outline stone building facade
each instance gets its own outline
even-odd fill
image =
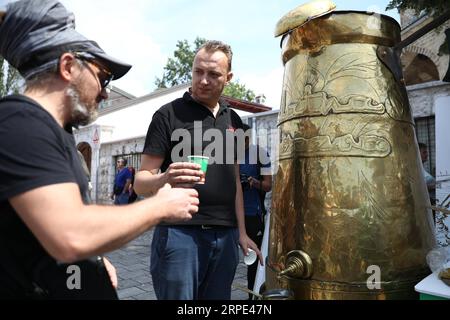
[[[450,96],[450,84],[442,81],[449,67],[449,55],[440,53],[440,48],[445,42],[445,30],[450,28],[450,21],[448,21],[440,27],[431,31],[404,49],[401,57],[405,81],[407,88],[410,103],[416,125],[416,133],[419,141],[428,145],[429,161],[424,165],[427,171],[435,175],[436,165],[436,140],[435,111],[436,101],[443,97]],[[406,10],[400,14],[402,29],[402,39],[406,38],[418,30],[432,21],[432,17],[422,14],[417,15],[411,10]]]
[[[402,55],[402,60],[406,84],[411,85],[425,82],[442,80],[449,66],[449,54],[440,54],[440,48],[445,41],[445,35],[444,31],[450,27],[450,21],[448,21],[440,27],[428,33],[404,49]],[[407,10],[401,13],[402,37],[404,39],[432,21],[434,19],[426,15],[422,15],[416,16],[412,10]]]
[[[447,45],[444,32],[450,28],[450,20],[436,29],[431,31],[404,49],[402,55],[402,62],[405,81],[416,127],[417,141],[427,144],[429,157],[423,168],[437,178],[436,190],[433,201],[438,205],[444,206],[450,194],[450,177],[444,173],[449,166],[444,150],[448,148],[448,138],[445,133],[449,124],[447,120],[441,119],[442,115],[448,114],[447,108],[450,108],[450,83],[442,81],[449,68],[449,61],[448,46],[445,54],[443,48]],[[432,17],[422,14],[416,15],[412,10],[407,10],[401,13],[402,35],[403,40],[432,21]],[[442,212],[436,211],[435,223],[436,227],[436,238],[439,245],[447,247],[450,243],[450,236],[448,232],[450,225],[450,217],[445,217]],[[438,113],[440,118],[436,119]]]

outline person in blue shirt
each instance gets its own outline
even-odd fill
[[[245,227],[248,235],[257,245],[260,249],[264,232],[264,221],[265,209],[264,204],[265,194],[271,190],[272,186],[272,180],[270,158],[268,152],[257,145],[251,145],[249,133],[250,128],[247,124],[243,124],[243,128],[246,133],[245,142],[245,159],[240,165],[240,176],[243,193],[245,217]],[[247,273],[248,289],[253,290],[257,268],[256,262],[248,266]],[[251,299],[251,294],[248,298]]]
[[[132,179],[132,174],[127,165],[127,160],[123,158],[119,158],[117,161],[117,167],[118,171],[115,178],[113,192],[111,197],[116,205],[128,204],[129,196],[129,189]]]

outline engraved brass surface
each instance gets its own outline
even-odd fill
[[[273,188],[266,284],[268,289],[284,288],[293,290],[297,299],[383,299],[416,297],[413,286],[429,273],[425,258],[427,252],[434,245],[431,226],[428,193],[424,182],[411,112],[404,86],[394,76],[392,66],[401,63],[392,55],[388,66],[377,55],[380,46],[392,46],[400,40],[400,28],[394,20],[384,16],[364,13],[336,11],[328,15],[313,20],[294,30],[284,37],[282,50],[285,72],[279,122],[281,139],[278,168]],[[311,257],[314,271],[310,280],[288,276],[280,277],[280,272],[289,268],[288,253],[299,249]],[[370,266],[380,267],[380,289],[369,289],[367,282],[371,274],[367,271]]]

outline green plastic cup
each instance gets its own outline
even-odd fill
[[[207,170],[209,159],[209,157],[192,155],[194,156],[188,156],[188,161],[191,163],[195,163],[200,165],[201,166],[201,170],[204,174],[204,175],[198,183],[199,184],[204,184],[205,182],[205,178]]]

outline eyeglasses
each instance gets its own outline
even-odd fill
[[[114,76],[112,73],[103,66],[93,59],[92,58],[88,58],[77,53],[73,55],[78,59],[83,62],[88,62],[96,66],[101,72],[104,77],[101,77],[101,76],[97,74],[98,79],[100,83],[102,89],[106,89],[112,80],[113,80]],[[85,65],[93,72],[86,63]]]

